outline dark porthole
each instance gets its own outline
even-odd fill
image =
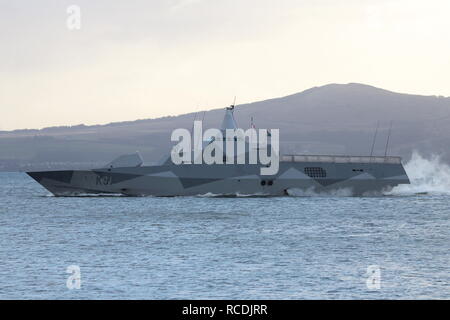
[[[268,183],[269,186],[272,186],[273,185],[273,181],[271,180],[269,180]]]
[[[262,180],[261,183],[262,186],[265,186],[266,185],[266,181],[264,180]]]

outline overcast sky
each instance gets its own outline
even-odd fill
[[[227,106],[236,95],[238,104],[293,94],[311,87],[334,83],[359,82],[400,92],[450,96],[450,1],[446,0],[153,0],[39,0],[0,0],[0,129],[35,128],[57,125],[94,124],[171,115]],[[67,7],[77,5],[81,10],[81,30],[69,30]]]

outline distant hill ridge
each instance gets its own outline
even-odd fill
[[[409,157],[414,149],[424,154],[440,154],[445,161],[450,162],[450,98],[438,96],[426,96],[398,93],[362,84],[350,83],[348,84],[331,84],[313,88],[287,96],[237,106],[235,114],[238,125],[244,128],[249,128],[250,118],[254,117],[257,128],[279,128],[282,142],[282,150],[286,152],[330,154],[366,154],[370,151],[371,143],[377,121],[381,122],[374,154],[383,154],[389,122],[393,120],[393,127],[389,153]],[[44,128],[40,130],[30,129],[0,132],[0,167],[6,170],[15,164],[19,167],[24,165],[47,166],[70,166],[75,163],[79,166],[89,166],[94,163],[105,163],[120,154],[139,150],[146,161],[152,162],[157,160],[171,148],[170,135],[173,129],[182,127],[191,128],[195,113],[181,115],[89,126],[83,125]],[[215,127],[219,126],[223,115],[223,108],[207,111],[205,115],[205,126]]]

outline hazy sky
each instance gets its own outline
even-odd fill
[[[450,96],[450,0],[153,0],[39,0],[0,0],[0,129],[35,128],[56,125],[95,124],[179,114],[192,111],[223,107],[231,103],[236,94],[238,104],[295,93],[311,87],[332,83],[360,82],[400,92]],[[81,10],[81,30],[69,30],[67,26],[69,5],[77,5]]]

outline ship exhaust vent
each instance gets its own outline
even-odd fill
[[[310,177],[313,178],[324,178],[327,176],[326,172],[327,171],[320,167],[305,167],[304,169],[304,173]]]

